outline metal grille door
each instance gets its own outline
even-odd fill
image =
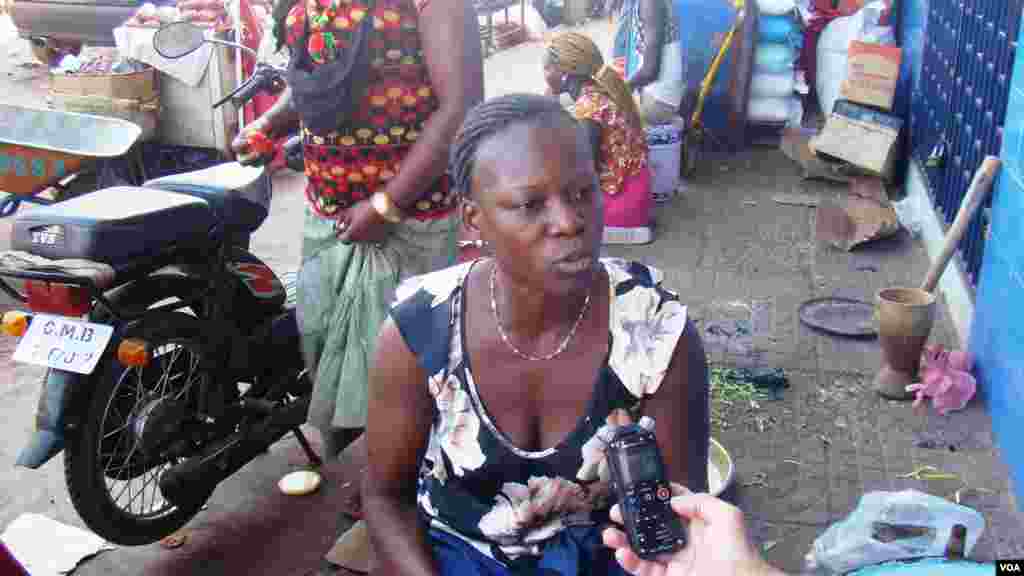
[[[1024,0],[929,0],[920,84],[911,96],[910,135],[914,157],[925,175],[932,198],[947,224],[951,223],[966,192],[973,174],[985,156],[999,154],[1022,9]],[[976,283],[982,260],[986,224],[984,218],[976,217],[972,222],[959,248],[958,252],[972,285]]]

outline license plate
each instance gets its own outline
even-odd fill
[[[65,317],[42,314],[34,315],[27,331],[20,341],[13,356],[15,361],[69,371],[81,374],[91,374],[95,368],[113,334],[113,326],[91,323]]]

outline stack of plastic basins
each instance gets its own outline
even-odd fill
[[[803,114],[802,100],[795,90],[795,67],[802,41],[802,34],[792,0],[757,0],[761,12],[758,24],[758,43],[755,48],[753,74],[751,80],[750,98],[748,102],[748,125],[770,129],[775,128],[780,129],[788,125],[799,125]]]

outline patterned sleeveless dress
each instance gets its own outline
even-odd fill
[[[617,259],[601,259],[610,279],[610,353],[599,371],[586,412],[573,431],[556,446],[542,451],[528,451],[518,448],[499,430],[480,397],[463,340],[462,287],[475,261],[404,281],[397,291],[391,314],[407,345],[430,376],[426,384],[437,408],[419,480],[418,507],[430,522],[432,543],[442,574],[506,574],[541,569],[556,574],[620,573],[609,551],[600,544],[599,526],[607,520],[611,496],[603,441],[596,435],[607,427],[637,422],[642,414],[643,399],[657,393],[686,324],[687,312],[677,296],[661,286],[662,274],[654,268]]]
[[[287,42],[293,52],[300,50],[307,52],[315,66],[332,61],[340,48],[347,47],[357,26],[366,18],[373,19],[368,41],[371,71],[370,84],[349,126],[303,126],[307,195],[313,209],[326,218],[369,196],[395,176],[402,160],[423,129],[423,124],[439,106],[423,58],[418,29],[419,13],[430,0],[299,0],[287,16]],[[410,216],[423,220],[444,217],[454,209],[454,196],[446,176],[424,189]]]

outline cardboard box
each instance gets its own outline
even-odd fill
[[[845,162],[829,162],[814,153],[810,145],[811,140],[819,133],[814,129],[800,127],[802,128],[786,128],[783,133],[780,147],[784,154],[799,165],[802,169],[802,179],[819,179],[842,183],[849,182],[851,177],[857,174],[857,170]]]
[[[847,77],[841,84],[840,93],[842,97],[853,102],[877,107],[889,111],[892,107],[901,65],[902,52],[899,47],[861,42],[854,40],[849,43]]]
[[[59,93],[64,95],[85,96],[99,96],[121,100],[135,100],[143,102],[149,102],[157,96],[157,74],[155,69],[148,68],[139,72],[120,74],[51,74],[49,80],[51,93]]]
[[[894,160],[898,152],[897,148],[898,138],[903,125],[903,120],[895,116],[874,110],[843,100],[838,100],[821,133],[811,141],[810,146],[815,153],[829,156],[849,163],[870,175],[878,176],[886,180],[891,178]]]
[[[148,101],[113,98],[97,95],[76,95],[57,92],[51,92],[46,99],[50,107],[71,112],[123,119],[134,123],[140,127],[142,132],[138,140],[143,141],[151,140],[156,134],[159,122],[160,102],[158,94]]]

